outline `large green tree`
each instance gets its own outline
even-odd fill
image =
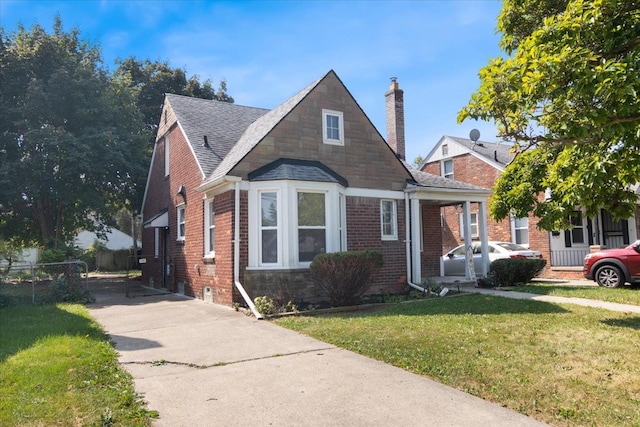
[[[601,208],[607,209],[617,218],[627,218],[634,214],[638,198],[633,188],[640,180],[640,2],[633,0],[505,0],[498,21],[498,30],[502,33],[501,46],[507,56],[493,59],[480,72],[480,87],[459,114],[459,121],[470,118],[496,121],[501,139],[513,143],[516,156],[498,180],[490,208],[492,217],[499,220],[511,214],[522,217],[532,212],[541,219],[538,227],[548,230],[567,228],[570,213],[580,205],[591,217]]]
[[[143,159],[146,141],[141,130],[142,115],[137,110],[135,97],[127,85],[114,81],[102,65],[99,48],[82,39],[77,28],[65,33],[60,18],[56,16],[51,34],[37,24],[28,30],[21,26],[13,33],[7,34],[0,28],[0,88],[0,120],[2,127],[0,134],[0,239],[45,245],[69,241],[78,228],[95,229],[101,226],[92,219],[108,220],[114,210],[131,200],[135,178],[146,173],[138,159]]]

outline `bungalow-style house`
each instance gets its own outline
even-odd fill
[[[529,248],[541,251],[548,264],[544,276],[560,278],[581,278],[583,257],[593,249],[621,247],[637,239],[640,228],[640,201],[636,215],[628,220],[615,221],[606,210],[602,210],[596,218],[587,218],[583,211],[577,208],[571,218],[572,229],[548,232],[537,229],[538,220],[532,214],[527,218],[513,218],[497,222],[486,216],[489,240],[513,242]],[[513,157],[509,145],[478,141],[450,136],[443,136],[427,156],[419,170],[486,188],[492,188],[500,174]],[[443,208],[443,252],[460,244],[464,233],[460,226],[461,210],[454,206]],[[478,208],[473,205],[471,215],[473,239],[478,239],[476,224],[481,214]]]
[[[143,201],[143,281],[147,284],[220,304],[250,303],[256,296],[285,296],[295,301],[312,301],[323,297],[309,279],[309,264],[318,253],[369,249],[382,252],[384,265],[371,284],[370,293],[397,293],[419,285],[425,277],[440,275],[442,250],[440,207],[462,205],[468,213],[472,202],[483,210],[490,190],[412,169],[405,161],[403,93],[394,77],[386,94],[388,141],[381,136],[334,71],[330,71],[272,110],[166,94]]]

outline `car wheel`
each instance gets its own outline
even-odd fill
[[[606,265],[598,269],[596,273],[595,279],[599,286],[610,288],[616,288],[624,284],[622,272],[617,266]]]

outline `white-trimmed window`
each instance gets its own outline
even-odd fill
[[[528,217],[518,218],[512,217],[512,241],[517,244],[527,247],[529,246]]]
[[[331,183],[290,181],[254,182],[248,192],[249,232],[249,253],[248,268],[272,269],[289,268],[307,268],[317,254],[346,250],[346,210],[343,189],[339,184]]]
[[[470,223],[472,238],[479,238],[478,223],[478,216],[477,212],[470,212],[471,225]],[[459,213],[459,221],[460,237],[464,239],[464,213]]]
[[[205,246],[205,256],[210,257],[215,257],[215,204],[213,199],[206,199],[205,202]]]
[[[382,240],[397,240],[398,236],[397,231],[397,205],[395,200],[388,200],[382,199],[380,205],[381,229]]]
[[[278,225],[280,221],[278,219],[278,192],[274,191],[265,191],[260,193],[260,264],[278,264],[279,260],[279,250]]]
[[[170,164],[169,160],[170,158],[170,145],[169,134],[167,134],[164,138],[164,169],[165,177],[169,176]]]
[[[454,175],[453,166],[453,160],[449,159],[450,160],[443,160],[441,163],[441,176],[445,177],[446,178],[453,179]]]
[[[344,145],[344,130],[343,113],[341,112],[324,109],[322,110],[323,132],[323,143],[334,145]]]
[[[445,157],[449,155],[449,149],[448,144],[443,144],[441,148],[442,148],[442,156],[446,156]]]
[[[186,232],[185,227],[186,220],[185,216],[185,205],[181,205],[176,208],[177,220],[177,241],[184,241]]]
[[[320,192],[313,192],[297,191],[297,205],[298,263],[311,262],[317,254],[326,252],[326,221],[325,194]]]

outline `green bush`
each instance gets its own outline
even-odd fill
[[[312,279],[326,294],[332,306],[344,306],[357,304],[369,287],[371,277],[379,270],[383,263],[382,254],[376,251],[354,251],[350,252],[344,252],[321,254],[316,256],[310,266]]]
[[[506,258],[493,261],[490,266],[490,276],[493,280],[493,284],[497,287],[514,286],[518,284],[525,284],[529,282],[543,270],[546,264],[546,260],[540,259],[512,258]]]

